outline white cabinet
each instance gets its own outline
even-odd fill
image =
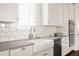
[[[75,47],[74,48],[76,51],[79,50],[79,35],[76,35],[75,38]]]
[[[75,7],[75,50],[79,50],[79,34],[78,36],[79,32],[79,15],[78,17],[79,13],[79,4],[77,3]]]
[[[59,26],[63,26],[63,4],[58,3],[60,4],[56,3],[52,3],[46,4],[46,3],[42,5],[42,11],[43,9],[42,13],[43,12],[42,18],[43,16],[42,21],[43,19],[43,25],[48,25]]]
[[[35,56],[53,56],[53,48],[50,48],[39,52],[34,55]]]
[[[0,3],[0,22],[17,22],[17,11],[18,7],[17,3]]]
[[[74,46],[70,47],[69,46],[69,37],[65,37],[63,38],[62,39],[62,56],[64,56],[68,54],[68,53],[74,49]]]
[[[68,34],[69,33],[69,20],[74,20],[75,21],[75,7],[74,4],[72,4],[70,3],[70,4],[66,3],[62,5],[64,6],[64,10],[63,11],[64,11],[64,19],[63,19],[64,21],[63,22],[64,24],[63,24],[63,32],[65,35],[70,35]],[[77,11],[79,11],[77,10]],[[77,14],[77,15],[79,15]],[[77,12],[78,13],[78,12]],[[77,17],[77,16],[76,17]]]
[[[68,35],[69,35],[69,29],[68,25],[69,27],[68,23],[69,25],[68,20],[68,4],[67,3],[63,4],[64,6],[64,15],[63,24],[64,22],[63,27],[63,34]]]
[[[69,45],[69,37],[66,37],[62,38],[62,55],[64,55],[64,56],[70,52]]]
[[[78,50],[79,50],[79,3],[76,3],[75,6],[75,48],[73,49]]]
[[[75,5],[73,4],[69,4],[68,9],[69,7],[69,13],[68,11],[69,15],[69,20],[74,20],[75,18],[74,19],[75,13]]]
[[[62,54],[63,56],[67,55],[70,51],[72,51],[74,46],[70,47],[69,46],[69,37],[65,37],[63,38],[62,39]]]
[[[28,46],[28,47],[19,48],[12,50],[10,50],[10,55],[13,56],[32,56],[33,54],[33,47],[32,46]]]
[[[0,56],[9,56],[9,50],[5,50],[7,51],[0,51]]]

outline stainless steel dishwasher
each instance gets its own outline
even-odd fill
[[[61,38],[56,38],[58,39],[54,39],[54,56],[61,56],[61,51],[62,53],[61,49],[62,45],[61,47]]]

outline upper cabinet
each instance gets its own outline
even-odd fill
[[[68,9],[69,7],[69,13],[68,11],[69,15],[69,20],[74,20],[75,18],[74,19],[75,15],[75,4],[69,4]]]
[[[0,22],[17,22],[18,19],[17,14],[18,5],[15,3],[0,3]]]
[[[42,5],[42,12],[43,14],[42,15],[43,25],[47,25],[58,26],[63,26],[63,4],[59,3],[47,3],[49,4],[45,3],[43,4]]]
[[[68,17],[68,12],[69,8],[68,10],[68,4],[66,3],[62,6],[64,6],[64,13],[63,26],[63,34],[65,35],[69,35],[69,30],[68,19],[69,15]]]

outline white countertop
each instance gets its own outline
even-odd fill
[[[64,36],[60,36],[56,37],[52,36],[52,37],[47,36],[38,38],[33,39],[33,40],[40,39],[51,39],[53,40],[59,38],[69,37],[65,35]],[[32,40],[32,39],[31,38],[31,40]]]

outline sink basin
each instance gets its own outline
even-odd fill
[[[47,42],[51,40],[40,39],[36,39],[34,40],[29,40],[30,42],[37,43]]]

